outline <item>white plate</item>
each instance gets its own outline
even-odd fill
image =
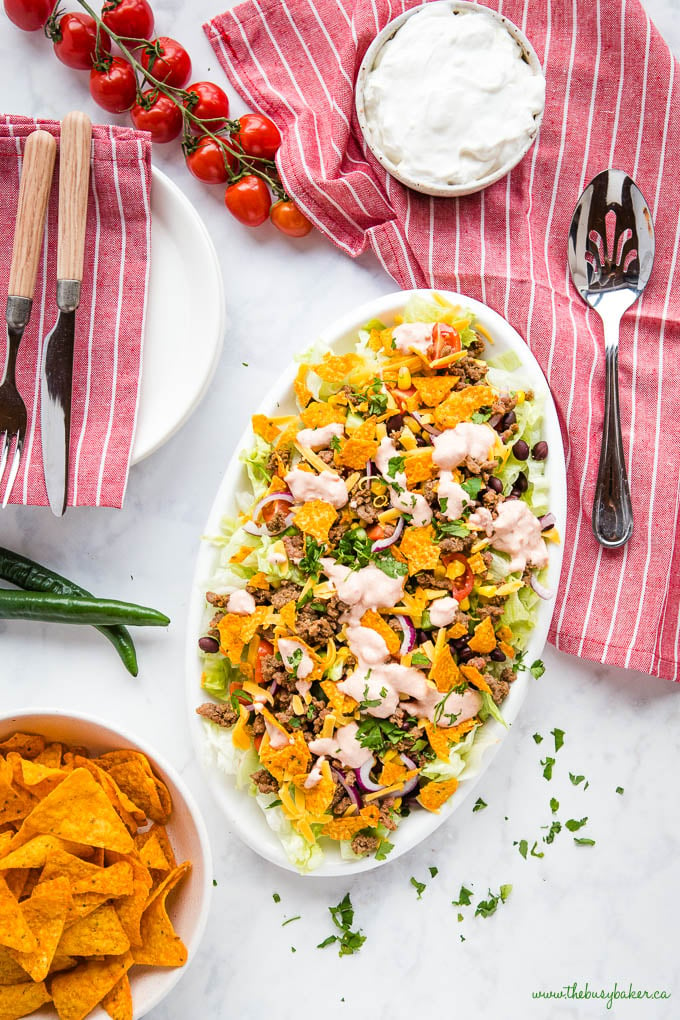
[[[196,706],[205,700],[200,687],[201,664],[197,651],[197,639],[204,633],[207,619],[205,594],[218,552],[205,537],[200,545],[190,601],[186,657],[188,708],[193,740],[208,783],[226,817],[244,842],[269,861],[296,872],[253,797],[235,788],[233,781],[206,760],[205,740],[200,719],[195,713]],[[481,325],[489,331],[495,342],[493,355],[512,350],[521,358],[525,368],[526,385],[545,397],[545,419],[544,436],[549,445],[547,468],[551,488],[550,507],[555,516],[560,534],[564,534],[566,515],[566,478],[563,445],[556,411],[547,383],[537,362],[517,332],[498,314],[479,302],[453,292],[439,292],[448,301],[472,310]],[[384,863],[369,857],[356,861],[344,861],[337,850],[327,849],[323,864],[311,876],[347,875],[372,869],[396,858],[425,839],[457,810],[471,794],[480,776],[485,772],[508,732],[492,719],[486,724],[498,741],[486,750],[479,773],[474,777],[462,780],[456,794],[444,805],[439,814],[418,810],[402,821],[397,831],[389,836],[395,847]],[[320,339],[339,353],[353,351],[357,330],[374,317],[389,325],[415,291],[393,293],[367,303],[338,320],[322,333]],[[234,513],[234,493],[249,488],[246,472],[239,458],[239,452],[253,444],[253,433],[248,429],[240,440],[222,481],[203,532],[204,536],[217,535],[222,516]],[[292,385],[298,365],[291,365],[255,411],[271,416],[296,412]],[[554,605],[554,598],[539,604],[537,622],[527,649],[527,660],[531,662],[540,656],[546,640]],[[528,689],[528,672],[520,672],[503,704],[503,715],[510,725],[516,717]],[[562,545],[550,545],[547,585],[555,592],[558,585],[562,559]]]
[[[150,275],[137,426],[131,461],[136,464],[155,451],[185,423],[204,395],[215,371],[222,346],[225,318],[222,276],[214,245],[198,213],[176,185],[156,167],[152,167],[151,211],[152,215]]]

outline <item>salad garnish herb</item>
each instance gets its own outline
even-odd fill
[[[354,920],[354,911],[349,893],[348,892],[336,906],[328,908],[334,924],[341,934],[332,934],[318,944],[317,948],[324,948],[335,943],[339,944],[338,956],[351,955],[359,951],[366,940],[360,929],[356,931],[351,930]]]
[[[480,811],[484,809],[488,806],[486,802],[480,797],[478,797],[473,807],[473,813]]]
[[[410,884],[416,889],[417,893],[417,899],[422,899],[422,894],[426,888],[426,884],[417,880],[413,875],[410,879]]]

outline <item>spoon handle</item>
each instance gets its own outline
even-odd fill
[[[620,318],[604,318],[606,379],[605,396],[605,408],[602,440],[592,515],[592,527],[596,538],[605,548],[617,548],[623,545],[630,539],[633,529],[633,513],[625,464],[620,421],[618,377],[618,347]]]

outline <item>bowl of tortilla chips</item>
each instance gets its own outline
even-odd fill
[[[207,920],[212,879],[212,863],[205,825],[188,790],[173,768],[138,740],[95,719],[54,710],[23,712],[0,720],[0,1018],[14,1020],[24,1016],[80,1020],[86,1017],[138,1020],[169,994],[195,953]]]

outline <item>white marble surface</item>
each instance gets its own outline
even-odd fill
[[[53,704],[96,714],[139,732],[175,763],[193,789],[206,817],[214,851],[217,886],[206,938],[190,970],[170,998],[151,1014],[155,1020],[179,1020],[186,1017],[299,1020],[315,1017],[400,1017],[434,1014],[505,1020],[610,1016],[658,1020],[680,1016],[677,941],[680,886],[677,880],[680,691],[665,682],[573,659],[546,649],[546,676],[533,684],[522,717],[478,789],[489,808],[474,815],[466,808],[422,847],[380,870],[349,881],[303,879],[277,870],[240,844],[203,789],[188,740],[183,675],[184,616],[198,537],[230,449],[246,420],[253,397],[268,386],[295,350],[311,340],[320,326],[355,302],[389,291],[393,284],[370,256],[352,263],[318,236],[293,244],[266,228],[250,233],[231,220],[222,207],[221,191],[203,187],[185,172],[178,150],[157,150],[155,160],[179,183],[204,217],[222,259],[228,308],[228,332],[222,360],[211,391],[188,425],[151,459],[132,470],[125,511],[72,511],[60,522],[42,510],[7,510],[0,518],[0,542],[50,564],[96,591],[163,607],[174,619],[168,633],[142,633],[138,642],[142,673],[136,682],[126,678],[100,636],[20,624],[0,625],[0,679],[3,711]],[[56,63],[45,40],[15,31],[0,20],[0,104],[4,111],[58,118],[76,106],[97,117],[82,75]],[[154,4],[159,29],[186,42],[194,60],[195,75],[224,79],[199,26],[220,7],[216,0],[159,0]],[[588,981],[591,988],[633,987],[671,992],[671,1001],[617,1003],[531,1000],[532,991]],[[358,956],[339,958],[334,948],[314,948],[332,929],[327,909],[349,890],[367,940]],[[540,859],[522,860],[513,840],[540,838],[550,820],[549,797],[560,800],[559,819],[589,817],[585,832],[597,840],[595,848],[577,848],[564,830]],[[503,882],[514,884],[508,903],[492,919],[473,918],[468,907],[462,925],[452,904],[462,883],[473,887],[476,899]],[[678,0],[647,0],[647,7],[663,34],[680,54]],[[567,733],[551,783],[543,779],[539,760],[551,751],[554,726]],[[568,771],[586,775],[589,789],[570,785]],[[409,877],[428,882],[420,902]],[[536,730],[546,738],[538,747],[531,738]],[[297,914],[302,918],[282,928],[282,921]]]

